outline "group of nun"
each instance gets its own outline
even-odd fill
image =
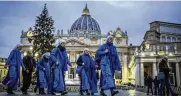
[[[80,55],[77,61],[77,66],[76,73],[79,75],[80,79],[80,95],[84,95],[85,92],[87,96],[88,95],[93,95],[98,92],[97,83],[98,81],[97,70],[101,70],[100,81],[100,95],[105,96],[107,96],[104,91],[106,90],[110,90],[112,96],[119,93],[120,92],[115,90],[116,88],[114,79],[114,75],[115,71],[119,71],[121,70],[121,66],[118,54],[116,48],[113,44],[113,39],[112,35],[107,37],[107,41],[105,44],[101,45],[99,49],[96,52],[95,57],[90,55],[90,50],[87,48],[84,49],[82,55]],[[65,73],[68,69],[68,65],[72,66],[68,58],[65,46],[65,41],[63,40],[57,40],[56,43],[56,47],[50,52],[48,52],[44,53],[37,63],[36,65],[37,81],[37,85],[39,89],[39,94],[48,94],[57,95],[54,93],[61,93],[61,95],[64,95],[68,93],[66,90],[65,81]],[[7,86],[7,93],[10,94],[14,94],[12,90],[16,90],[20,85],[20,66],[22,66],[22,70],[26,70],[26,69],[23,64],[21,58],[21,53],[20,51],[22,47],[21,45],[17,45],[12,51],[9,56],[5,65],[6,69],[8,66],[8,73],[6,77],[3,81],[2,83]],[[47,88],[47,92],[45,92],[46,87]]]

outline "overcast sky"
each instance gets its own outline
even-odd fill
[[[103,2],[104,1],[98,2],[87,2],[89,10],[91,15],[99,24],[102,32],[106,33],[110,30],[115,30],[119,26],[123,31],[127,30],[129,39],[129,44],[131,43],[134,45],[140,45],[143,39],[144,34],[149,28],[149,23],[155,21],[162,21],[176,23],[181,23],[181,2],[162,1],[162,2],[125,2],[122,1],[118,2],[107,1]],[[2,2],[1,0],[0,5],[0,57],[7,57],[14,46],[18,43],[20,43],[20,39],[21,31],[23,30],[27,31],[30,27],[34,26],[36,17],[40,14],[42,10],[45,3],[47,3],[48,10],[50,15],[52,16],[55,21],[55,26],[56,30],[58,29],[62,29],[66,31],[70,28],[74,21],[80,17],[83,9],[84,9],[86,2],[84,1],[80,1],[62,2],[64,1],[56,2]]]

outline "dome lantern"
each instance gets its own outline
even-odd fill
[[[87,3],[82,13],[82,15],[90,15],[89,8],[88,10]]]

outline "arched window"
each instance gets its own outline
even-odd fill
[[[179,38],[181,37],[177,38],[177,42],[181,42],[181,38]]]
[[[167,40],[167,42],[171,42],[171,39],[168,35]]]
[[[166,40],[165,36],[162,36],[162,42],[166,42]]]
[[[172,39],[172,42],[176,42],[176,38],[174,36]]]
[[[148,37],[152,40],[154,39],[154,36],[152,34]]]

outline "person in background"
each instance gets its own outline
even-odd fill
[[[159,95],[159,79],[158,81],[157,76],[155,76],[155,78],[153,82],[154,82],[154,87],[155,91],[154,89],[154,95]]]
[[[16,46],[11,52],[8,58],[4,67],[7,68],[8,66],[8,73],[4,80],[3,79],[2,84],[7,86],[7,93],[10,94],[16,94],[11,90],[18,90],[16,89],[20,87],[20,66],[22,66],[23,70],[27,72],[29,71],[24,67],[24,63],[23,65],[21,58],[21,54],[20,49],[21,51],[22,47],[20,44],[17,44]]]
[[[147,74],[146,83],[148,89],[147,91],[147,95],[149,95],[149,89],[151,89],[152,96],[153,94],[153,88],[152,87],[153,79],[149,76]]]
[[[175,92],[174,94],[172,87],[171,89],[170,79],[169,81],[170,76],[169,78],[169,73],[171,70],[172,69],[168,67],[168,57],[167,56],[163,57],[163,58],[159,64],[159,73],[163,75],[157,75],[160,77],[158,78],[162,77],[160,80],[159,78],[160,82],[160,95],[163,96],[164,94],[164,89],[166,88],[164,88],[166,85],[167,92],[167,96],[169,96],[169,90],[171,92],[171,96],[176,96]]]
[[[99,66],[100,65],[101,72],[100,85],[101,89],[100,94],[104,96],[108,96],[104,93],[104,90],[108,90],[108,88],[111,92],[111,95],[114,96],[114,95],[119,93],[119,91],[115,91],[114,89],[116,89],[115,83],[114,76],[115,71],[121,71],[121,64],[119,58],[118,53],[115,46],[113,44],[113,38],[114,40],[113,36],[108,36],[107,38],[107,42],[105,44],[101,45],[99,49],[96,52],[95,58],[96,64],[97,62]]]
[[[35,67],[36,63],[35,59],[31,56],[31,52],[29,50],[27,53],[27,56],[24,56],[23,59],[23,63],[25,67],[27,70],[28,71],[22,70],[23,80],[23,88],[22,86],[21,90],[23,94],[27,94],[27,91],[31,83],[32,78],[32,74],[33,70]]]

